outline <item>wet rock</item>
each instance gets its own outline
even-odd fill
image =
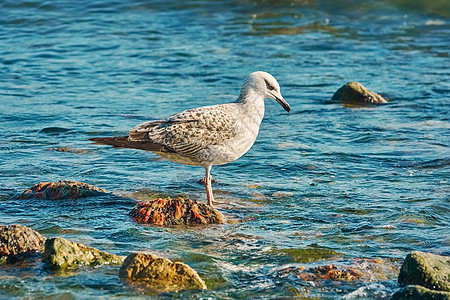
[[[419,285],[409,285],[400,290],[393,294],[391,300],[450,300],[450,292],[431,290]]]
[[[299,271],[298,276],[305,281],[328,280],[334,280],[332,281],[343,280],[348,281],[361,279],[362,273],[349,267],[345,266],[337,267],[333,263],[333,265],[320,266],[308,269],[304,269],[300,268]]]
[[[88,149],[79,149],[67,147],[54,147],[56,148],[51,148],[47,149],[48,151],[65,152],[73,153],[78,154],[85,154],[90,152],[90,150]]]
[[[194,270],[187,265],[179,262],[173,262],[168,259],[159,257],[157,255],[144,253],[131,253],[125,260],[119,272],[119,277],[123,279],[129,283],[138,287],[143,288],[157,292],[177,291],[189,289],[207,289],[206,284]]]
[[[419,285],[429,289],[450,292],[450,257],[437,255],[418,251],[414,251],[407,255],[401,268],[398,279],[399,284],[406,285],[406,284],[413,285]]]
[[[75,199],[83,197],[97,196],[107,192],[105,191],[107,190],[98,188],[89,184],[84,183],[75,181],[60,181],[56,182],[41,182],[26,190],[17,198],[21,200],[34,198],[37,199],[50,199],[54,200],[69,199]]]
[[[387,101],[380,95],[376,93],[371,91],[358,82],[351,82],[346,84],[336,91],[334,95],[332,96],[332,100],[338,100],[350,104],[374,104],[387,103]]]
[[[224,223],[224,216],[216,209],[203,203],[198,202],[190,199],[180,197],[175,199],[169,198],[160,198],[153,200],[138,203],[134,209],[130,212],[130,216],[139,223],[168,226],[173,225],[215,224],[220,224]]]
[[[278,271],[277,270],[276,276],[280,278],[286,278],[286,275],[294,275],[289,278],[294,278],[294,281],[304,282],[343,281],[351,282],[353,281],[362,282],[360,281],[374,282],[384,280],[389,280],[396,277],[398,273],[398,263],[390,260],[376,259],[369,259],[357,258],[357,259],[338,261],[332,264],[311,267],[299,266],[293,266],[285,267]]]
[[[118,265],[123,263],[125,257],[119,256],[80,244],[71,242],[63,238],[58,237],[48,239],[45,243],[45,248],[43,256],[43,261],[48,264],[52,268],[56,269],[65,268],[73,268],[79,265],[101,265],[105,264],[112,265]]]
[[[342,255],[342,254],[330,249],[322,248],[310,248],[300,249],[291,248],[287,249],[277,249],[270,252],[273,254],[284,254],[291,260],[295,262],[304,263],[327,259],[335,257]]]
[[[44,245],[46,238],[37,232],[25,226],[17,225],[0,225],[0,263],[9,262],[13,262],[17,260],[24,259],[44,250]]]

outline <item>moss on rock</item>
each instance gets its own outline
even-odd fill
[[[410,285],[401,289],[392,295],[391,300],[450,300],[450,292],[431,290],[419,285]]]
[[[400,273],[398,279],[399,284],[420,285],[430,289],[450,292],[450,257],[437,255],[429,253],[425,253],[420,251],[414,251],[408,254],[400,270]]]
[[[45,248],[43,256],[43,261],[48,264],[52,268],[56,269],[67,268],[73,268],[79,265],[100,265],[104,264],[115,265],[121,265],[126,257],[119,256],[80,244],[71,242],[63,238],[58,237],[48,239],[45,243]]]
[[[352,104],[374,104],[387,103],[387,101],[380,95],[376,93],[371,91],[358,82],[349,82],[338,89],[332,97],[332,100],[338,100],[345,103]]]
[[[341,256],[342,254],[330,249],[322,248],[312,248],[300,249],[291,248],[287,249],[281,249],[273,250],[272,253],[277,254],[281,253],[286,255],[290,259],[295,262],[304,263],[312,262],[320,260],[329,259],[334,257]]]

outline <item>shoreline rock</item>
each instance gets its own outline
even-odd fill
[[[85,246],[81,244],[72,242],[60,237],[50,238],[45,242],[45,248],[42,259],[49,266],[54,269],[69,268],[73,268],[82,265],[119,265],[123,263],[125,257],[98,250],[98,249]]]
[[[174,199],[170,198],[156,198],[158,199],[138,203],[134,209],[130,212],[130,216],[137,222],[143,224],[148,224],[165,226],[180,225],[211,224],[223,224],[225,221],[223,214],[216,209],[205,204],[186,198],[179,197]]]
[[[168,259],[160,257],[154,254],[144,253],[131,253],[125,260],[119,271],[119,277],[132,285],[144,289],[148,291],[161,292],[177,291],[189,289],[208,289],[202,278],[194,270],[184,263],[178,262],[173,262]]]
[[[46,238],[36,231],[28,227],[20,225],[15,224],[11,225],[0,225],[0,263],[8,263],[20,260],[26,259],[38,253],[42,253],[44,250],[44,245]]]
[[[349,82],[337,90],[331,99],[334,100],[338,100],[344,103],[353,104],[376,104],[387,103],[388,101],[378,94],[368,89],[358,82]]]
[[[425,287],[429,289],[450,292],[450,257],[442,256],[434,254],[421,252],[422,251],[414,251],[407,255],[401,268],[398,279],[399,284],[418,285]]]
[[[438,300],[443,299],[450,300],[450,257],[438,255],[430,253],[426,253],[419,251],[414,251],[407,255],[400,270],[398,278],[398,284],[404,287],[392,295],[392,299],[397,300],[401,300],[406,299],[410,300],[429,299]]]
[[[41,182],[36,184],[32,187],[24,191],[21,195],[17,197],[18,200],[33,199],[48,199],[52,200],[75,199],[85,197],[98,196],[107,193],[106,189],[101,189],[96,187],[92,185],[81,182],[66,180],[62,181],[54,182]]]
[[[450,300],[450,292],[431,290],[419,285],[408,285],[398,291],[392,295],[391,300]]]

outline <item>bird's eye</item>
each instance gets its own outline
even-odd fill
[[[272,85],[266,80],[265,79],[266,88],[271,91],[275,90],[275,87]]]

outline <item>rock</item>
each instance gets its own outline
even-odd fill
[[[307,269],[299,269],[300,272],[297,274],[302,280],[306,281],[329,280],[336,281],[340,280],[349,281],[358,280],[362,278],[362,273],[351,268],[346,266],[342,266],[339,268],[332,264],[333,265],[320,266]]]
[[[207,289],[206,284],[194,270],[187,265],[180,262],[173,262],[168,259],[159,257],[157,255],[145,253],[131,253],[125,260],[119,272],[119,277],[133,285],[158,292],[179,291],[189,289]]]
[[[34,198],[37,199],[50,199],[54,200],[67,199],[75,199],[83,197],[97,196],[107,192],[105,189],[101,189],[85,183],[74,181],[60,181],[56,182],[41,182],[26,190],[17,198],[21,200]]]
[[[380,259],[373,259],[357,258],[355,259],[334,261],[336,263],[319,266],[310,267],[298,266],[292,266],[284,267],[277,271],[276,276],[281,277],[285,277],[287,274],[294,275],[293,278],[303,281],[322,281],[326,280],[335,281],[359,281],[374,282],[384,280],[389,280],[396,277],[398,273],[397,263],[393,261]]]
[[[80,154],[85,154],[90,152],[90,150],[88,149],[79,149],[67,147],[54,147],[56,148],[51,148],[47,149],[48,151],[65,152]]]
[[[401,268],[398,279],[399,284],[406,285],[420,285],[429,289],[450,292],[450,257],[437,255],[418,251],[414,251],[407,255]]]
[[[286,249],[277,249],[270,252],[273,254],[284,254],[291,260],[295,262],[304,263],[333,258],[334,257],[341,256],[342,254],[330,249],[322,248],[311,248],[301,249],[290,248]]]
[[[400,290],[393,294],[391,300],[450,300],[450,292],[431,290],[419,285],[409,285]]]
[[[112,265],[121,265],[126,257],[116,255],[101,251],[97,249],[85,246],[81,244],[71,242],[63,238],[57,237],[55,238],[49,238],[45,243],[45,248],[43,256],[43,261],[51,267],[55,269],[66,268],[72,268],[81,265],[101,265],[105,264]]]
[[[213,224],[220,224],[224,223],[224,216],[216,209],[208,205],[189,199],[180,197],[175,199],[169,198],[160,198],[144,202],[139,202],[136,206],[130,213],[130,216],[139,223],[168,226],[173,225]]]
[[[337,100],[341,101],[345,103],[354,104],[374,104],[387,103],[387,101],[380,95],[376,93],[369,90],[362,85],[358,82],[351,82],[344,85],[339,89],[335,93],[332,97],[332,100]]]
[[[21,258],[25,258],[38,252],[43,252],[46,238],[37,232],[25,226],[17,225],[0,225],[0,262],[12,262]]]

